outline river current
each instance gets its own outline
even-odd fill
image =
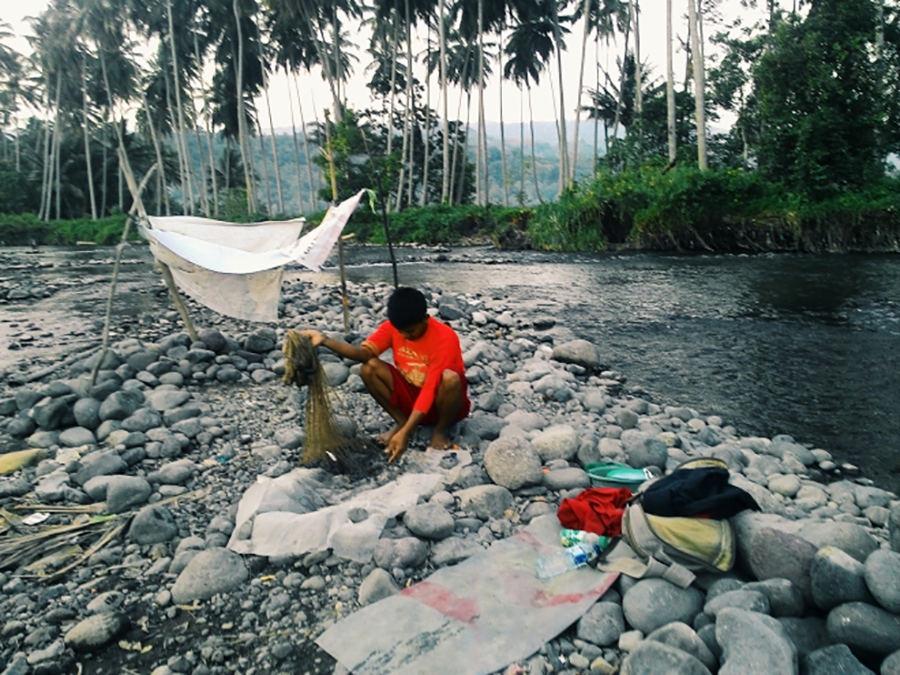
[[[502,299],[521,317],[550,316],[574,334],[600,345],[606,362],[662,404],[689,406],[704,415],[719,415],[742,435],[790,434],[799,442],[830,450],[838,461],[852,462],[882,487],[900,491],[900,257],[889,255],[815,255],[765,254],[753,256],[636,253],[588,255],[584,254],[506,253],[478,247],[444,251],[398,248],[400,284],[417,286],[427,283],[446,291]],[[0,249],[5,283],[58,284],[52,297],[0,306],[0,369],[32,352],[7,350],[24,324],[39,325],[47,335],[82,324],[84,336],[95,333],[104,308],[113,250],[54,249],[30,257],[21,249]],[[129,247],[115,310],[138,316],[160,299],[145,290],[162,282],[150,272],[150,257],[145,247]],[[386,248],[355,247],[347,249],[347,279],[352,282],[393,282]],[[333,265],[320,273],[289,269],[287,278],[336,285],[339,276]]]

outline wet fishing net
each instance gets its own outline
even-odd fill
[[[353,477],[360,477],[372,473],[378,456],[377,449],[369,439],[346,435],[337,422],[331,402],[336,398],[309,338],[294,330],[289,330],[284,340],[285,370],[283,383],[307,388],[305,424],[306,437],[301,462],[323,466],[333,472],[343,473]]]

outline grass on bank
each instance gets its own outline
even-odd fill
[[[841,191],[837,186],[831,196],[814,201],[761,180],[757,173],[733,169],[704,171],[688,168],[665,171],[659,166],[645,166],[638,170],[598,176],[594,181],[567,189],[556,202],[530,207],[427,206],[388,214],[393,243],[451,244],[488,238],[503,248],[532,248],[555,251],[597,251],[621,247],[651,250],[699,250],[725,252],[779,251],[900,251],[900,181],[888,177],[860,192]],[[107,245],[119,242],[126,219],[121,215],[95,221],[89,219],[43,222],[32,215],[0,216],[0,243],[9,246],[28,246],[33,237],[39,244],[69,245],[85,241]],[[386,243],[382,217],[363,200],[346,228],[359,242]],[[311,227],[318,224],[325,213],[307,215]]]

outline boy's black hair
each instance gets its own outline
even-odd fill
[[[387,314],[389,322],[398,330],[404,330],[420,322],[427,317],[427,304],[424,295],[416,289],[409,287],[398,287],[388,299],[387,308]]]

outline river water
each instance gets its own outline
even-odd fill
[[[720,415],[743,435],[789,434],[798,441],[826,449],[839,460],[853,462],[881,486],[900,491],[900,257],[888,255],[813,255],[767,254],[754,256],[661,254],[584,254],[504,253],[485,248],[451,249],[445,252],[400,248],[399,283],[414,286],[427,283],[447,291],[501,298],[520,316],[550,315],[577,335],[600,345],[608,365],[651,394],[658,403],[690,406],[704,415]],[[113,250],[49,250],[30,258],[22,250],[0,249],[6,268],[0,280],[63,283],[51,297],[23,304],[0,305],[0,368],[29,353],[28,344],[15,353],[7,349],[27,321],[43,334],[91,335],[103,310]],[[131,248],[126,257],[117,308],[136,317],[166,301],[145,289],[162,283],[152,274],[146,248]],[[393,283],[386,250],[359,247],[347,249],[349,282]],[[292,269],[286,278],[337,284],[338,273],[333,266],[318,274]],[[17,260],[32,264],[39,258],[47,267],[16,271]]]

